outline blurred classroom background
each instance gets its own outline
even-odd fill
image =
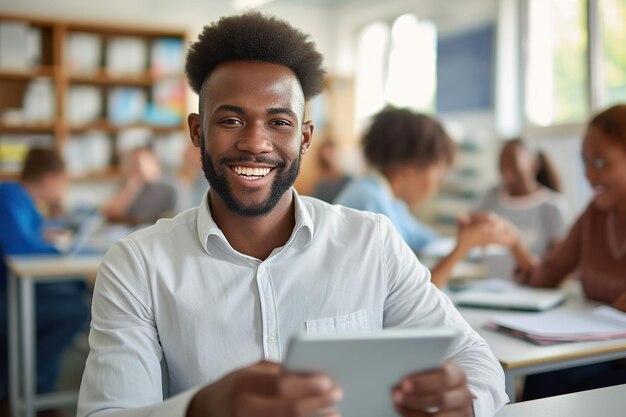
[[[564,181],[563,192],[576,212],[584,207],[591,193],[584,178],[579,149],[585,121],[597,110],[626,99],[625,0],[388,0],[252,0],[212,1],[123,0],[63,1],[3,0],[0,5],[0,179],[14,179],[29,146],[51,146],[61,151],[73,180],[65,203],[70,207],[83,204],[103,205],[122,183],[120,161],[125,150],[149,144],[158,157],[166,178],[178,178],[188,137],[186,115],[197,108],[197,98],[187,87],[183,72],[185,49],[206,24],[223,16],[253,7],[285,19],[308,32],[325,56],[328,75],[324,93],[309,104],[309,115],[316,124],[314,150],[305,159],[297,187],[302,194],[311,194],[323,171],[316,154],[321,143],[332,139],[339,171],[358,176],[364,169],[358,140],[370,117],[388,104],[437,115],[459,145],[457,159],[436,199],[415,209],[419,217],[441,229],[453,223],[457,214],[468,210],[480,194],[498,181],[497,158],[502,140],[518,136],[553,157]]]

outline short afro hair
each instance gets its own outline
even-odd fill
[[[204,82],[217,66],[223,63],[233,61],[261,61],[281,65],[290,68],[298,79],[306,101],[322,91],[324,77],[323,58],[308,35],[282,20],[253,11],[240,15],[225,17],[205,27],[196,42],[192,43],[187,54],[185,70],[190,86],[199,95]]]
[[[390,107],[385,109],[376,115],[363,138],[362,143],[366,160],[372,167],[381,170],[400,164],[413,163],[424,168],[440,162],[446,162],[449,166],[453,161],[455,147],[454,143],[437,120],[425,114],[418,114],[406,109],[398,109]]]

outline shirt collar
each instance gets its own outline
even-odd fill
[[[291,191],[293,193],[295,208],[295,227],[285,247],[293,244],[300,248],[304,248],[311,243],[314,232],[314,224],[312,214],[309,207],[298,194],[296,190],[292,186]],[[215,222],[212,217],[208,201],[208,196],[209,188],[204,194],[201,204],[198,208],[197,225],[198,238],[201,244],[207,253],[212,254],[211,245],[209,244],[211,236],[215,236],[229,247],[231,247],[224,235]]]

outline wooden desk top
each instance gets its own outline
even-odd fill
[[[626,415],[626,385],[617,385],[617,386],[587,391],[506,405],[495,417],[528,417],[551,416],[558,417],[562,416],[573,417],[614,417]]]
[[[38,278],[47,277],[54,278],[55,276],[78,275],[88,275],[97,273],[103,254],[96,255],[78,255],[74,256],[52,255],[18,255],[5,257],[5,262],[12,273],[21,278],[26,277],[34,277]]]
[[[573,359],[616,352],[623,352],[626,358],[626,338],[600,341],[566,343],[543,346],[483,327],[485,323],[493,316],[511,313],[495,310],[464,308],[459,308],[463,316],[476,331],[486,340],[492,351],[505,370],[557,362],[562,360]],[[597,306],[597,303],[574,300],[569,300],[566,304],[556,308],[561,309],[569,309],[578,311],[585,309],[589,310]],[[524,313],[528,314],[538,314],[536,313]]]

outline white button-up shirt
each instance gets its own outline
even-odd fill
[[[236,369],[264,359],[282,361],[289,338],[300,332],[331,332],[399,327],[455,327],[461,332],[451,358],[466,371],[471,391],[475,394],[474,409],[476,416],[490,416],[507,401],[502,369],[481,337],[469,327],[447,297],[430,282],[430,273],[419,261],[385,217],[327,204],[315,199],[298,196],[295,192],[295,227],[287,243],[262,261],[234,250],[213,220],[205,197],[202,205],[133,234],[111,248],[102,262],[94,290],[89,354],[79,396],[78,415],[137,416],[184,416],[189,402],[197,389]],[[163,402],[161,359],[167,363],[170,398]]]

